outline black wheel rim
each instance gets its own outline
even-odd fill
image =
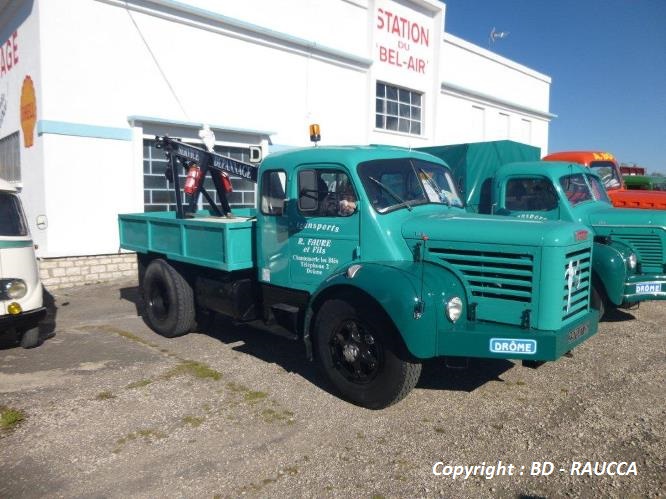
[[[170,304],[167,290],[162,282],[155,282],[149,291],[148,304],[153,315],[158,321],[164,321],[168,316]]]
[[[349,381],[358,384],[370,383],[377,375],[383,363],[383,350],[372,331],[356,320],[348,319],[340,323],[332,332],[329,344],[333,365],[339,373]]]

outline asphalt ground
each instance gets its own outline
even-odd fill
[[[573,355],[531,370],[511,361],[472,360],[465,369],[447,367],[443,361],[427,361],[416,389],[401,402],[380,412],[362,409],[337,398],[314,365],[306,361],[303,345],[258,330],[217,320],[207,333],[194,333],[175,339],[164,339],[147,328],[138,314],[141,307],[135,282],[127,281],[54,292],[50,321],[45,330],[52,336],[36,349],[17,348],[7,337],[0,339],[0,410],[20,421],[0,429],[0,497],[337,497],[656,497],[666,495],[666,302],[643,304],[640,309],[613,313],[593,338],[574,350]]]

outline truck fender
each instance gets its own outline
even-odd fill
[[[437,355],[438,323],[442,308],[437,306],[443,299],[431,289],[438,289],[440,295],[451,294],[452,290],[463,299],[466,308],[467,300],[463,286],[458,277],[440,266],[428,263],[403,262],[395,264],[387,263],[361,263],[355,273],[353,264],[328,278],[312,295],[305,314],[303,336],[308,357],[312,361],[311,333],[317,311],[326,300],[343,296],[351,300],[368,300],[390,319],[397,333],[396,344],[409,359],[424,359]]]
[[[596,242],[594,243],[593,274],[593,280],[597,281],[602,287],[609,301],[617,306],[621,304],[623,297],[624,287],[627,277],[627,271],[624,258],[624,254],[619,249],[607,244]]]

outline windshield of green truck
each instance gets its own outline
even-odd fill
[[[19,199],[16,195],[6,192],[0,192],[0,236],[26,236],[28,232],[27,224],[23,215]]]
[[[365,190],[372,205],[377,212],[382,213],[404,207],[409,209],[415,205],[431,203],[462,207],[462,202],[449,172],[446,168],[440,165],[417,159],[403,158],[375,160],[362,163],[358,166],[358,172]]]
[[[595,176],[578,173],[579,174],[566,175],[560,178],[560,184],[569,202],[574,206],[587,201],[601,201],[610,202],[606,192],[599,179]]]
[[[610,161],[594,161],[590,163],[590,167],[601,179],[606,189],[610,190],[619,188],[622,186],[622,182],[614,162]]]

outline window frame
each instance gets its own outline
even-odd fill
[[[425,126],[424,117],[424,93],[419,91],[377,80],[375,88],[375,129],[389,132],[421,137],[425,135],[424,130]],[[395,127],[389,126],[389,119],[394,120]]]

